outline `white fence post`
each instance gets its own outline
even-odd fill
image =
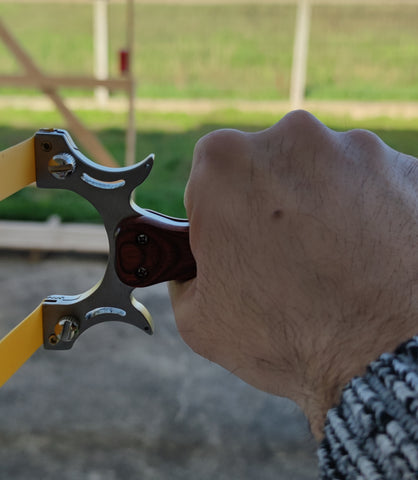
[[[126,46],[129,53],[128,66],[128,74],[130,81],[130,88],[128,94],[128,125],[126,135],[126,142],[125,165],[131,165],[135,163],[136,143],[135,112],[136,84],[134,80],[133,64],[134,60],[134,41],[135,23],[134,16],[135,18],[134,0],[127,0],[126,5],[127,20],[126,21]]]
[[[307,63],[309,44],[309,37],[311,13],[311,0],[299,0],[297,9],[295,34],[292,69],[291,75],[290,96],[290,100],[291,108],[294,109],[300,108],[303,104],[305,95]]]
[[[108,78],[109,71],[108,52],[108,0],[95,0],[94,5],[93,19],[94,27],[94,71],[96,79],[105,80]],[[95,88],[95,97],[100,107],[105,107],[110,93],[106,87],[101,86]]]

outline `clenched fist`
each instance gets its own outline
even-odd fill
[[[255,387],[296,401],[308,416],[313,431],[319,438],[327,410],[337,401],[343,386],[354,376],[362,373],[369,362],[418,332],[418,289],[418,160],[391,149],[372,133],[360,129],[341,133],[331,130],[305,111],[294,111],[267,130],[255,133],[226,130],[215,131],[201,139],[196,145],[191,173],[185,196],[185,204],[190,223],[190,243],[197,265],[197,278],[185,283],[171,283],[170,291],[178,329],[186,343],[199,354],[223,366]]]

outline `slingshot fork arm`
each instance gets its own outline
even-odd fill
[[[35,180],[39,187],[69,189],[81,195],[95,207],[102,217],[109,241],[109,256],[106,271],[101,281],[91,289],[79,295],[54,295],[47,297],[39,307],[6,337],[0,343],[0,381],[0,385],[6,381],[42,343],[47,349],[62,350],[69,349],[81,333],[97,323],[114,320],[132,324],[151,334],[153,330],[151,317],[146,308],[133,297],[133,289],[171,280],[187,281],[196,275],[196,266],[189,244],[188,221],[173,218],[141,208],[132,201],[133,190],[149,176],[155,156],[150,155],[141,162],[130,167],[118,168],[104,167],[92,162],[81,153],[65,130],[39,130],[34,137],[0,154],[0,173],[13,176],[13,181],[1,183],[3,198]],[[1,364],[10,363],[6,368]]]

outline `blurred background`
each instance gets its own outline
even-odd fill
[[[109,0],[0,0],[0,151],[27,138],[43,127],[67,128],[91,160],[122,166],[156,153],[154,172],[135,194],[139,205],[184,218],[183,196],[196,140],[213,129],[229,127],[252,131],[268,127],[293,108],[307,108],[333,129],[368,128],[394,148],[418,156],[418,1],[414,0],[165,0],[155,1]],[[70,354],[56,356],[39,351],[0,392],[0,478],[131,479],[173,479],[316,478],[315,446],[303,416],[291,402],[256,392],[227,373],[190,353],[177,336],[165,287],[156,287],[137,294],[154,315],[158,329],[152,340],[123,325],[98,328],[97,336],[88,334]],[[100,218],[92,206],[71,192],[42,190],[29,186],[0,203],[0,270],[2,321],[0,332],[4,334],[50,293],[76,293],[93,285],[105,267],[106,246],[87,251],[67,229],[65,235],[75,243],[60,250],[50,242],[51,230],[82,223],[94,237]],[[25,221],[22,245],[9,232]],[[35,242],[31,227],[44,234],[42,240]]]
[[[68,1],[2,0],[0,4],[0,20],[38,69],[53,82],[61,97],[83,125],[95,134],[118,163],[124,163],[129,110],[129,81],[134,82],[134,123],[136,134],[135,159],[141,159],[155,151],[158,166],[141,191],[140,203],[172,215],[184,216],[182,196],[189,169],[194,144],[199,137],[215,128],[227,126],[250,130],[262,129],[278,120],[293,107],[307,108],[334,129],[364,127],[375,131],[393,147],[411,154],[418,154],[415,137],[418,98],[418,3],[414,0],[333,0],[313,1],[271,0],[249,1],[181,0],[177,1],[87,0]],[[47,95],[42,95],[34,74],[19,62],[4,42],[0,40],[0,149],[26,138],[42,126],[68,127],[67,122]],[[27,191],[22,191],[9,201],[0,203],[0,218],[46,219],[53,209],[65,221],[99,221],[94,211],[60,192],[57,198],[52,192],[32,192],[26,203]],[[69,86],[73,77],[113,79],[126,82],[122,87],[101,90]],[[121,56],[128,50],[130,71],[121,71]],[[98,162],[94,152],[87,154]]]

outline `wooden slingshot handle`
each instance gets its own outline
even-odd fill
[[[144,215],[133,216],[122,220],[117,229],[115,264],[116,271],[121,281],[132,287],[143,287],[158,283],[172,280],[185,281],[193,278],[196,274],[196,264],[190,248],[189,239],[189,222],[176,219],[152,212],[144,211]]]

